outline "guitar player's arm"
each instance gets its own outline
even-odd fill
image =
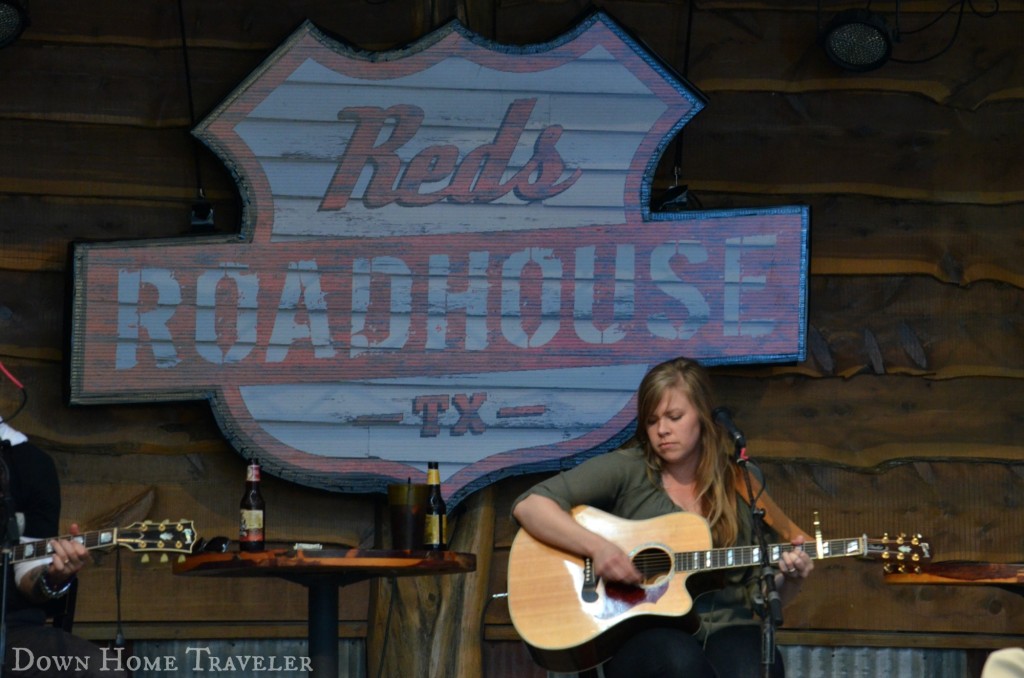
[[[15,581],[20,591],[30,600],[40,604],[66,593],[69,581],[92,559],[86,547],[77,541],[66,539],[53,539],[49,541],[52,549],[52,557],[44,560],[15,564]],[[73,524],[71,528],[72,535],[77,535],[79,531],[78,526]]]
[[[573,517],[550,498],[537,494],[531,494],[520,501],[513,509],[513,516],[526,531],[537,540],[570,553],[592,559],[596,576],[609,580],[635,584],[641,582],[641,575],[625,552],[617,545],[580,525]]]

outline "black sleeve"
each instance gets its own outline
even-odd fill
[[[10,466],[11,488],[15,506],[15,510],[23,514],[25,522],[23,535],[27,537],[46,538],[58,536],[61,505],[60,489],[56,467],[51,457],[29,441],[8,449],[6,457]]]
[[[58,536],[61,503],[59,482],[55,465],[50,456],[28,441],[4,450],[3,457],[9,468],[9,493],[14,510],[24,516],[23,536],[43,539]],[[8,573],[9,598],[7,620],[9,625],[38,625],[45,622],[45,609],[25,597],[15,583],[13,566]]]

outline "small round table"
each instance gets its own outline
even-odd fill
[[[309,653],[314,676],[338,676],[338,590],[345,585],[376,577],[420,576],[463,573],[475,571],[476,555],[449,551],[413,551],[346,548],[312,549],[274,548],[259,552],[200,553],[188,556],[173,566],[173,574],[189,576],[234,577],[276,577],[303,585],[307,590],[307,605]]]

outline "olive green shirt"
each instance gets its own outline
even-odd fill
[[[621,518],[636,520],[648,519],[683,510],[671,500],[658,478],[656,484],[649,478],[642,450],[636,447],[617,449],[594,457],[539,483],[516,499],[512,507],[531,494],[537,494],[550,498],[566,510],[581,505],[589,505]],[[753,613],[753,600],[758,591],[757,568],[745,567],[691,576],[691,584],[707,583],[707,579],[715,579],[714,589],[700,595],[697,585],[689,586],[694,599],[694,610],[701,616],[701,633],[709,633],[722,624],[757,623]],[[737,495],[739,531],[735,545],[750,545],[754,543],[751,517],[748,504]],[[769,542],[778,537],[768,530]]]

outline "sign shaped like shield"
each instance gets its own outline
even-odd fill
[[[240,237],[77,245],[71,379],[73,403],[209,399],[226,436],[239,449],[257,453],[269,472],[303,484],[341,491],[381,491],[387,483],[420,476],[428,460],[440,460],[446,496],[453,505],[487,482],[514,473],[557,468],[567,460],[611,448],[631,434],[634,388],[650,365],[681,354],[712,364],[798,360],[804,356],[808,213],[804,207],[652,214],[648,206],[655,163],[675,134],[704,106],[703,99],[600,12],[557,41],[526,47],[494,46],[454,22],[405,50],[370,54],[347,48],[305,23],[195,130],[236,175],[245,205]]]

